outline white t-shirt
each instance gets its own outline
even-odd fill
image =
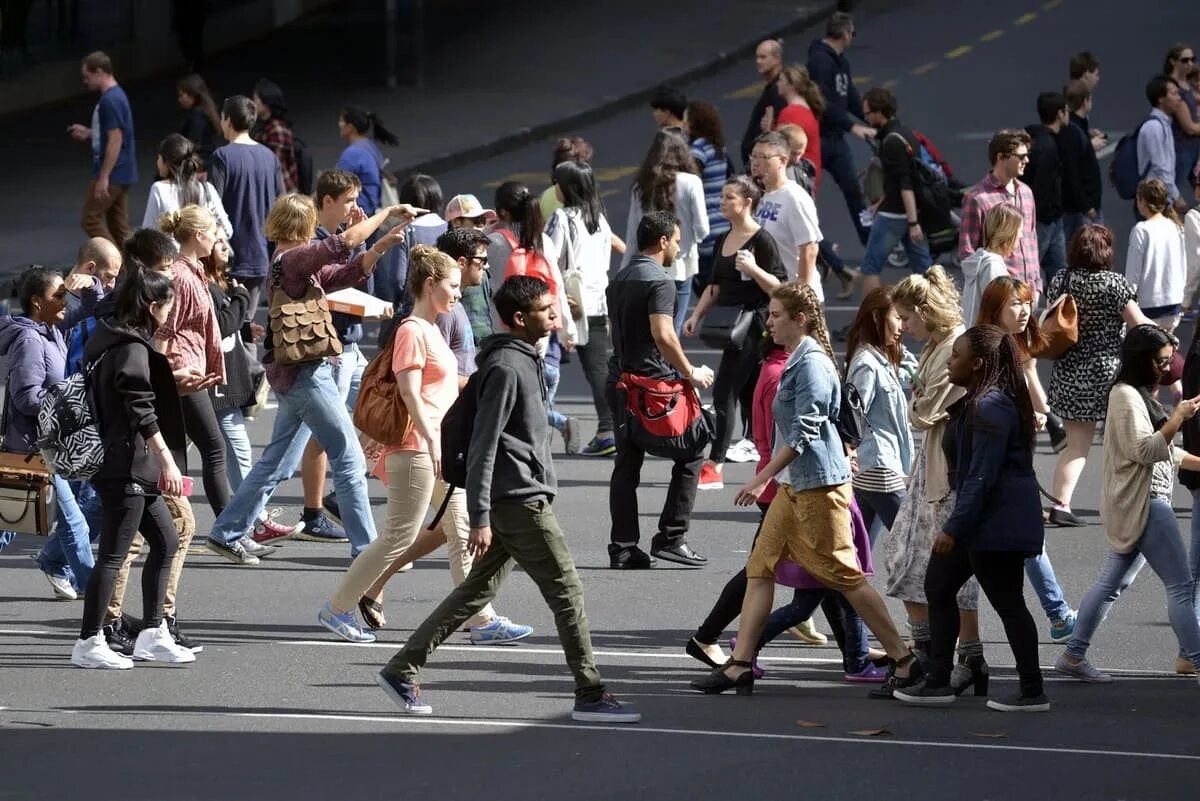
[[[1184,230],[1164,215],[1137,223],[1131,233],[1128,247],[1125,272],[1126,277],[1136,290],[1138,304],[1143,309],[1177,305],[1183,303],[1187,268],[1184,244]]]
[[[158,221],[162,214],[181,209],[178,186],[172,181],[160,180],[152,184],[143,220],[142,227],[158,230]],[[202,184],[207,200],[206,207],[212,215],[227,239],[232,236],[233,230],[219,195],[211,183],[206,181]]]
[[[612,232],[607,220],[601,214],[597,230],[590,234],[576,209],[559,208],[552,216],[547,224],[545,232],[553,242],[555,252],[563,255],[558,263],[563,267],[564,280],[570,280],[567,275],[571,269],[578,269],[581,277],[582,301],[586,316],[603,316],[607,314],[606,291],[608,284],[612,250]]]
[[[755,219],[774,239],[790,281],[797,278],[799,266],[799,248],[805,244],[822,241],[823,237],[820,230],[817,211],[812,198],[799,184],[789,180],[777,190],[764,194],[755,213]],[[819,271],[814,269],[809,285],[814,289],[819,300],[825,302]]]

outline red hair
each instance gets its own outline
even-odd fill
[[[1000,319],[1002,311],[1010,302],[1014,295],[1024,302],[1032,304],[1033,294],[1031,287],[1020,280],[1007,276],[1002,276],[993,280],[986,286],[981,299],[980,308],[975,323],[977,325],[995,325],[1001,327]],[[1038,355],[1046,344],[1046,338],[1040,329],[1038,321],[1031,307],[1031,314],[1025,331],[1020,334],[1014,334],[1013,338],[1017,344],[1021,363]]]

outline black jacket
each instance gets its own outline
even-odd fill
[[[256,382],[256,376],[262,374],[263,369],[248,347],[236,342],[233,348],[225,351],[226,383],[209,389],[215,411],[251,406],[254,402]],[[225,292],[217,284],[209,282],[209,288],[224,347],[229,337],[240,332],[250,316],[248,311],[249,303],[248,290],[242,286],[232,286]]]
[[[137,483],[149,488],[157,486],[161,473],[160,461],[149,451],[147,440],[160,430],[182,473],[187,471],[184,461],[186,443],[180,399],[168,360],[140,335],[101,319],[84,349],[84,365],[99,363],[91,379],[99,427],[105,450],[104,462],[93,480],[101,482]]]
[[[807,67],[811,77],[821,88],[827,107],[820,121],[821,137],[841,136],[849,131],[862,114],[863,104],[858,91],[854,84],[849,63],[844,54],[840,54],[820,38],[811,44],[808,52]]]
[[[1093,209],[1100,211],[1103,187],[1101,169],[1088,132],[1088,123],[1086,119],[1071,114],[1071,122],[1057,135],[1062,174],[1062,207],[1064,212],[1083,213]]]
[[[1035,200],[1037,222],[1043,224],[1051,223],[1063,217],[1061,165],[1055,131],[1042,124],[1028,125],[1025,130],[1031,136],[1032,141],[1029,152],[1030,158],[1023,177],[1024,182],[1030,186]]]
[[[1200,335],[1194,335],[1185,359],[1182,381],[1183,397],[1190,398],[1200,394]],[[1186,421],[1182,424],[1183,446],[1185,451],[1194,454],[1200,453],[1200,414]],[[1190,490],[1200,489],[1200,472],[1179,469],[1180,483]]]
[[[778,90],[777,80],[773,80],[766,84],[759,98],[751,112],[747,127],[741,143],[741,155],[746,171],[749,172],[749,164],[750,154],[756,139],[762,133],[761,126],[761,121],[767,107],[773,107],[776,119],[786,104]]]
[[[879,142],[879,157],[883,173],[884,194],[878,210],[885,213],[906,214],[901,193],[904,190],[913,190],[913,155],[920,152],[920,144],[911,131],[902,125],[898,119],[892,119],[879,130],[875,140]]]

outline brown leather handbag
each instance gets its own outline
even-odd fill
[[[304,295],[299,298],[292,298],[280,287],[277,266],[274,289],[268,313],[268,318],[272,340],[274,361],[280,365],[300,364],[340,355],[343,349],[332,320],[325,294],[315,283],[310,281]]]
[[[42,455],[7,452],[0,452],[0,531],[48,536],[53,532],[57,505],[50,471]],[[10,399],[6,380],[3,411],[0,415],[0,449],[4,448],[4,437],[7,431]]]
[[[1075,300],[1069,291],[1064,291],[1062,295],[1043,312],[1039,320],[1041,333],[1046,344],[1034,355],[1038,358],[1059,359],[1078,343],[1079,336],[1078,327],[1078,310]],[[1070,277],[1068,273],[1068,290]]]
[[[352,421],[356,428],[371,439],[383,445],[396,447],[402,445],[413,429],[413,422],[400,393],[391,367],[396,335],[406,320],[399,324],[386,344],[364,369]]]

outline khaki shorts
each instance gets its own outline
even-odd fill
[[[839,591],[854,590],[867,579],[860,568],[853,541],[850,505],[852,494],[851,483],[796,492],[786,485],[781,485],[767,512],[758,538],[746,564],[747,578],[774,579],[776,564],[785,556],[808,571],[812,577],[828,588]]]

